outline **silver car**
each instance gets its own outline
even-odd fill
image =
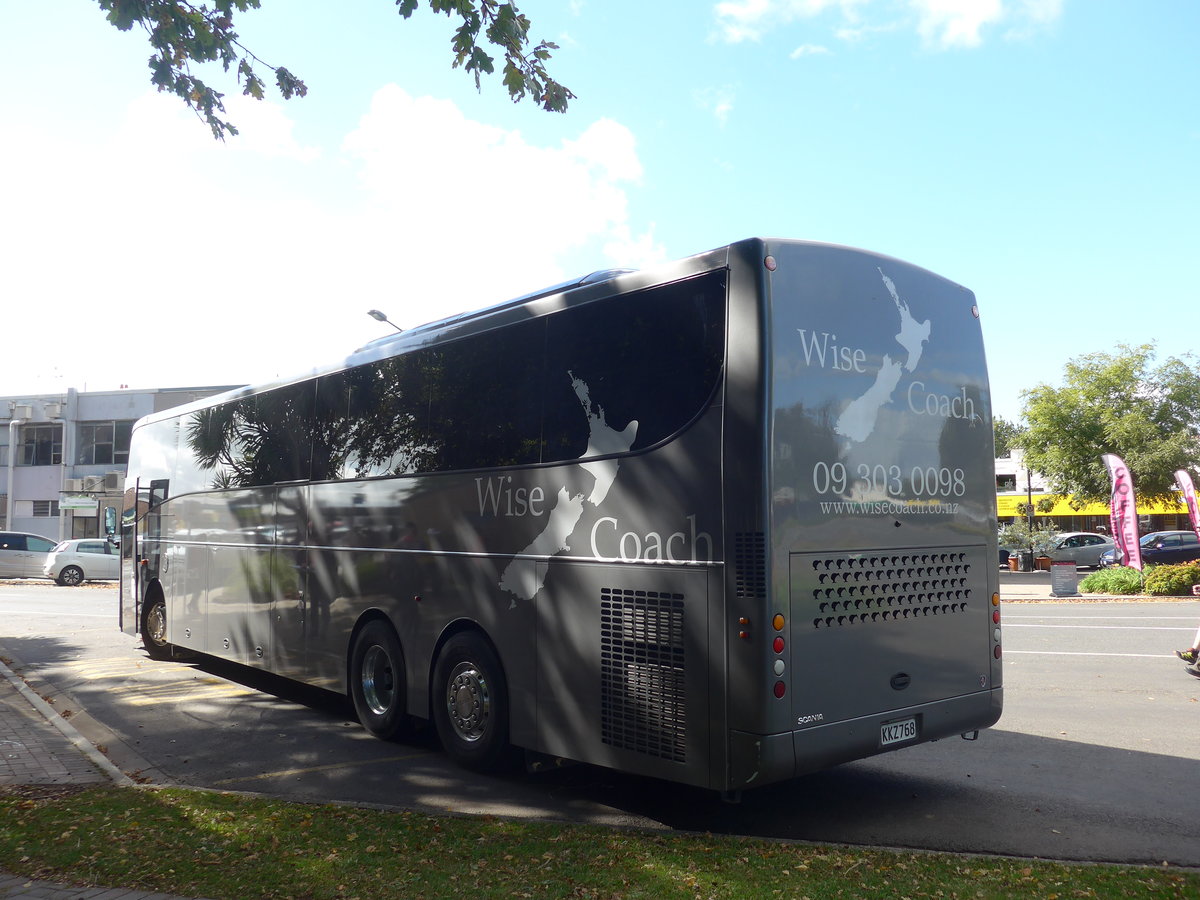
[[[1110,536],[1084,532],[1069,532],[1058,536],[1056,544],[1047,554],[1053,561],[1073,561],[1079,567],[1099,567],[1102,554],[1114,548],[1114,541]]]
[[[119,578],[120,559],[117,547],[102,539],[77,539],[60,542],[46,558],[41,574],[53,579],[60,585],[75,586],[87,580],[115,580]]]
[[[56,542],[36,534],[17,532],[0,532],[0,578],[41,578],[48,553],[54,549]]]

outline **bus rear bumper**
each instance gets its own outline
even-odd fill
[[[760,735],[737,731],[731,732],[730,749],[730,778],[726,790],[744,790],[785,780],[847,762],[914,745],[976,731],[994,725],[1000,717],[1003,699],[1003,688],[988,691],[834,723],[813,726],[788,733]],[[912,740],[883,746],[880,732],[885,724],[909,719],[916,718],[919,733]]]

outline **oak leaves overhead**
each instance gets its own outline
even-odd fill
[[[234,15],[260,8],[260,0],[216,0],[204,5],[178,0],[97,0],[110,23],[124,32],[139,24],[148,34],[153,53],[149,61],[152,83],[160,90],[176,94],[208,124],[217,140],[239,132],[226,117],[223,95],[193,73],[193,64],[219,62],[226,73],[234,68],[243,94],[262,100],[267,90],[258,68],[270,69],[282,99],[306,96],[307,85],[285,67],[268,64],[242,44],[234,27]],[[544,40],[530,47],[529,21],[512,3],[495,0],[423,0],[432,11],[462,20],[451,38],[452,66],[473,73],[479,89],[482,75],[495,72],[495,58],[480,45],[481,38],[504,55],[502,81],[515,103],[527,96],[547,111],[564,112],[575,95],[546,72],[546,64],[557,45]],[[421,0],[394,0],[401,16],[408,19],[421,4]]]

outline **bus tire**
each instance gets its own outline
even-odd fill
[[[150,658],[157,660],[167,660],[171,658],[172,652],[171,645],[166,641],[167,625],[167,613],[164,597],[154,593],[145,602],[141,626],[141,635],[143,647]]]
[[[351,697],[360,723],[374,736],[384,740],[394,740],[406,731],[408,723],[406,700],[407,692],[403,652],[398,638],[393,628],[386,622],[377,619],[367,623],[356,636],[351,653],[349,677]]]
[[[507,687],[500,661],[491,646],[479,633],[468,631],[453,636],[444,646],[435,665],[433,683],[432,714],[441,743],[449,756],[462,767],[477,771],[494,771],[508,767],[515,755],[509,744],[509,707]]]

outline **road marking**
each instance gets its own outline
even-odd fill
[[[1014,650],[1004,649],[1003,656],[1020,655],[1080,656],[1122,657],[1135,658],[1165,659],[1176,660],[1175,655],[1151,654],[1117,653],[1090,652],[1056,651]]]
[[[365,760],[354,762],[345,762],[305,768],[295,768],[218,780],[213,782],[214,785],[226,785],[240,782],[264,780],[316,773],[327,771],[340,770],[381,763],[400,762],[433,755],[431,751],[423,751],[407,755]]]
[[[1022,614],[1009,611],[1006,618],[1033,619],[1059,619],[1071,621],[1090,621],[1107,620],[1124,621],[1128,620],[1139,621],[1149,621],[1153,620],[1166,621],[1182,621],[1197,622],[1197,616],[1105,616],[1101,615],[1077,616],[1058,616],[1035,614]]]
[[[41,616],[46,614],[47,610],[45,607],[23,609],[19,607],[15,607],[5,604],[4,611],[6,615],[13,614],[36,616]],[[112,614],[94,614],[71,612],[66,614],[71,620],[86,618],[105,619],[113,621],[115,626],[116,616]]]
[[[198,689],[194,686],[175,689],[170,685],[155,687],[133,687],[117,690],[113,692],[123,695],[123,700],[133,706],[155,705],[166,702],[179,704],[212,699],[228,699],[261,694],[256,691],[215,686],[208,689]]]
[[[132,685],[111,685],[108,690],[130,705],[144,706],[166,702],[171,703],[251,696],[261,692],[221,679],[197,674],[181,678],[179,666],[168,663],[157,664],[151,661],[117,657],[82,661],[68,664],[65,668],[79,677],[93,681],[126,679],[138,672],[142,674],[171,673],[170,680],[156,681],[142,680]]]
[[[1122,626],[1100,625],[1048,625],[1013,623],[1005,620],[1001,625],[1009,629],[1016,628],[1057,629],[1080,630],[1086,629],[1095,630],[1117,630],[1121,631],[1138,630],[1193,631],[1191,627],[1169,626]]]

